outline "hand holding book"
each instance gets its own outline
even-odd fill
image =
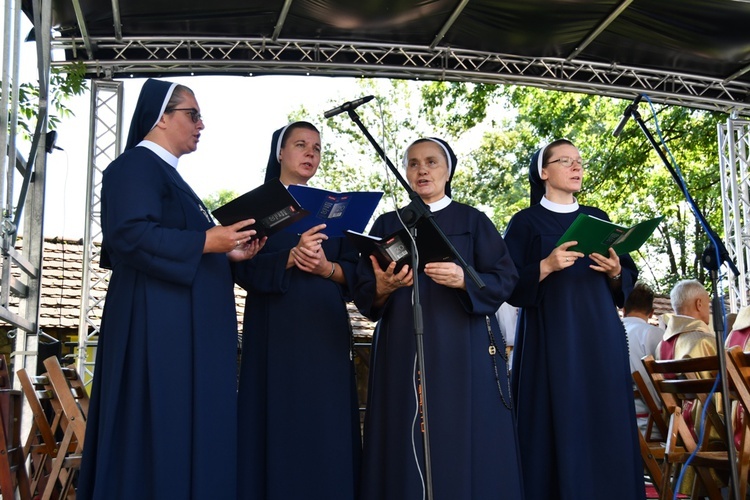
[[[556,246],[572,241],[577,241],[577,244],[568,249],[574,251],[579,251],[587,255],[594,253],[608,256],[610,247],[614,249],[617,255],[622,255],[636,250],[641,247],[651,235],[663,218],[662,216],[647,220],[630,227],[620,225],[586,214],[579,214],[574,221],[557,242]]]

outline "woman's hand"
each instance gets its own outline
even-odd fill
[[[561,244],[557,247],[544,259],[540,263],[540,282],[553,272],[562,270],[573,265],[578,258],[584,257],[584,254],[580,252],[569,250],[569,248],[576,245],[578,241],[572,241]]]
[[[609,251],[609,258],[597,253],[592,253],[588,257],[596,263],[589,266],[593,270],[606,273],[610,279],[617,279],[620,277],[622,269],[619,258],[615,251],[610,246]]]
[[[375,276],[376,282],[376,291],[374,305],[378,307],[384,304],[388,296],[399,288],[413,285],[413,275],[411,270],[408,265],[404,265],[399,272],[395,272],[396,262],[391,262],[385,271],[381,269],[380,264],[374,256],[370,255],[371,262]]]
[[[435,262],[425,264],[425,274],[429,277],[436,283],[448,287],[466,290],[464,273],[463,269],[458,265],[452,262]]]
[[[256,230],[247,230],[243,231],[242,229],[255,223],[255,219],[247,219],[228,226],[215,226],[207,230],[204,245],[203,253],[225,253],[230,252],[249,241],[256,233]]]
[[[253,258],[263,247],[267,241],[267,237],[265,236],[260,239],[254,239],[242,244],[226,254],[231,262],[237,262]]]
[[[319,232],[326,228],[326,224],[321,224],[311,228],[303,233],[300,237],[298,244],[290,250],[287,268],[291,267],[292,265],[297,266],[300,270],[325,277],[329,276],[332,268],[332,264],[328,260],[324,250],[322,248],[322,242],[328,239],[326,234]]]

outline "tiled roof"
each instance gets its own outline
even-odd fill
[[[40,320],[40,328],[77,329],[79,324],[81,301],[83,244],[82,240],[68,240],[56,238],[49,238],[44,240],[43,269]],[[352,303],[348,303],[348,308],[355,336],[362,339],[371,337],[374,329],[374,323],[363,316]],[[654,325],[660,315],[672,311],[669,296],[661,296],[657,295],[654,302],[655,312],[653,319]],[[242,332],[242,326],[246,291],[235,285],[235,298],[239,327]],[[104,285],[96,283],[92,277],[92,296],[103,297],[106,292]],[[92,319],[98,322],[101,310],[95,310]]]
[[[77,330],[80,322],[81,295],[82,289],[82,265],[84,246],[82,240],[68,240],[56,238],[47,238],[44,242],[40,319],[40,328],[45,329],[70,329]],[[352,304],[348,304],[353,329],[356,336],[371,336],[374,324],[361,315]],[[235,285],[235,301],[240,332],[242,330],[244,307],[246,292],[241,287]],[[106,295],[106,286],[96,282],[96,277],[91,277],[92,296],[98,298]],[[98,322],[100,319],[101,309],[94,309],[91,319]],[[19,239],[19,250],[22,243]]]

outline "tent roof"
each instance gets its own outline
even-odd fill
[[[646,92],[653,101],[750,114],[750,0],[383,0],[211,0],[53,0],[53,23],[59,34],[53,38],[53,47],[65,49],[66,61],[83,61],[91,77],[154,76],[168,74],[231,74],[238,75],[285,74],[336,75],[506,83],[627,98]]]

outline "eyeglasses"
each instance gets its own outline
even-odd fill
[[[197,123],[202,119],[202,115],[197,109],[193,108],[166,108],[164,112],[183,111],[188,113],[193,123]]]
[[[559,162],[560,165],[565,168],[570,168],[577,162],[583,168],[586,164],[582,158],[574,158],[565,156],[558,159],[547,162],[548,164],[555,163]]]

